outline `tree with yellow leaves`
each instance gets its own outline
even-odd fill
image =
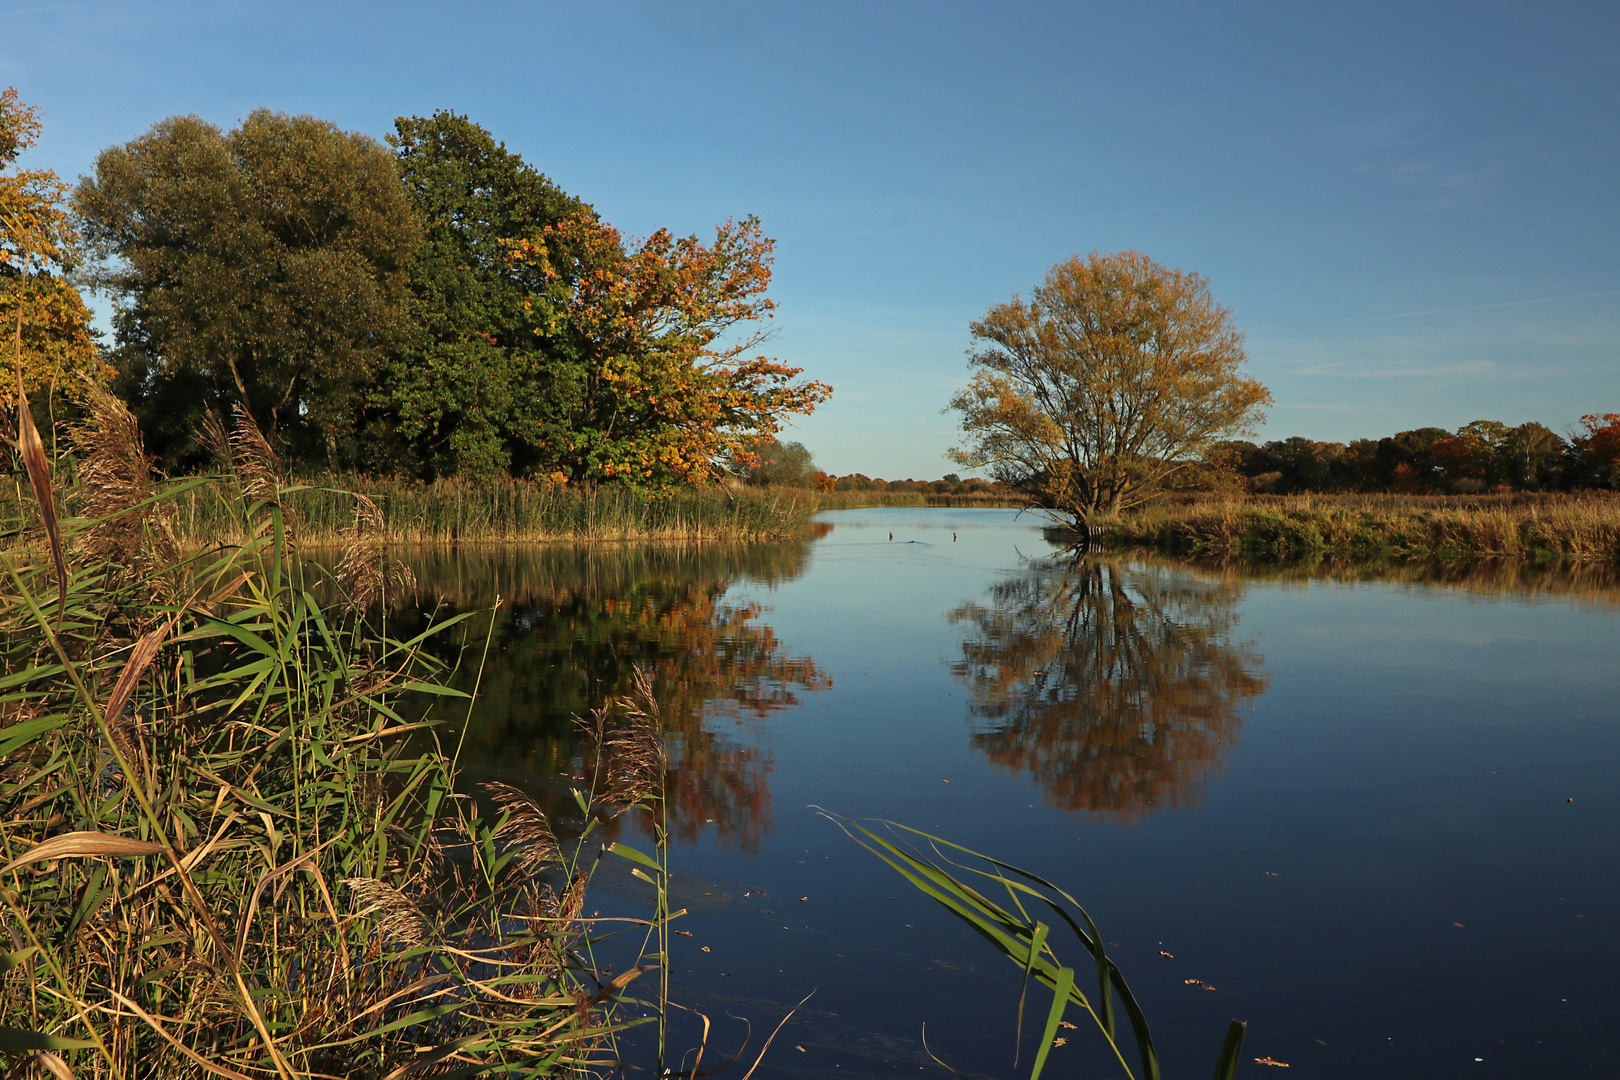
[[[63,207],[68,189],[51,170],[22,170],[16,163],[23,152],[35,144],[42,129],[37,108],[22,104],[14,87],[0,92],[0,327],[4,328],[5,353],[12,366],[20,362],[24,391],[31,396],[60,389],[74,390],[81,375],[104,381],[112,372],[100,357],[91,335],[89,313],[78,291],[65,277],[78,263],[80,239]],[[3,401],[14,402],[15,375],[0,380]]]
[[[1077,525],[1139,505],[1195,469],[1218,440],[1252,429],[1272,397],[1263,385],[1242,375],[1243,340],[1227,309],[1215,303],[1202,276],[1162,266],[1138,251],[1073,257],[1053,267],[1028,303],[1019,297],[993,307],[970,327],[978,347],[968,355],[975,376],[951,401],[968,440],[951,457],[969,467],[989,467],[996,478],[1018,486],[1034,504]]]

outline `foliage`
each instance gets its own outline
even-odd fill
[[[27,395],[60,388],[77,397],[82,379],[103,383],[112,373],[100,358],[90,331],[90,315],[79,293],[66,277],[81,260],[81,240],[64,209],[67,187],[49,170],[23,170],[16,164],[21,154],[36,143],[42,129],[36,108],[22,104],[14,87],[0,92],[0,329],[6,344],[15,347],[20,341],[20,376]],[[16,394],[9,388],[0,393],[0,401],[13,402]],[[14,379],[5,378],[0,385],[10,385]]]
[[[510,260],[510,243],[539,241],[547,229],[575,216],[594,217],[589,207],[563,191],[474,122],[447,110],[429,117],[400,117],[390,138],[404,186],[422,222],[422,239],[410,262],[410,335],[389,356],[370,394],[365,463],[374,470],[428,476],[459,475],[480,481],[507,472],[521,476],[553,471],[558,464],[550,448],[566,442],[564,427],[581,378],[578,364],[556,348],[557,326],[568,284],[547,275],[552,265]]]
[[[1160,1080],[1160,1065],[1148,1022],[1091,917],[1075,898],[1046,879],[995,858],[903,824],[881,822],[899,843],[839,814],[820,811],[849,836],[972,929],[1023,971],[1024,981],[1018,1004],[1018,1033],[1021,1037],[1028,986],[1031,979],[1053,990],[1029,1080],[1039,1080],[1052,1048],[1064,1041],[1058,1034],[1061,1027],[1075,1027],[1064,1019],[1072,1006],[1091,1020],[1127,1079]],[[1059,957],[1053,927],[1030,913],[1031,909],[1066,927],[1086,956],[1084,962],[1098,980],[1095,996],[1087,995],[1079,983],[1081,964],[1067,965]],[[1232,1020],[1217,1057],[1214,1080],[1233,1080],[1247,1029],[1244,1022]],[[1140,1073],[1133,1072],[1125,1057],[1115,998],[1125,1014],[1135,1041]],[[924,843],[935,855],[931,859],[914,846]],[[991,899],[1004,891],[1005,900]]]
[[[147,464],[128,414],[105,396],[78,436],[89,474],[107,482],[97,513],[74,518],[62,539],[75,561],[61,614],[47,613],[39,599],[57,567],[15,549],[4,556],[8,585],[0,597],[0,920],[14,945],[0,963],[0,1052],[55,1075],[312,1077],[417,1071],[583,1073],[612,1060],[616,997],[644,967],[604,983],[587,960],[590,924],[579,917],[600,845],[558,846],[552,826],[522,791],[496,790],[494,819],[455,789],[455,760],[436,749],[412,756],[406,738],[432,729],[402,722],[395,708],[406,691],[453,698],[423,647],[449,620],[402,642],[362,615],[384,570],[359,565],[373,548],[357,542],[335,582],[348,594],[343,608],[323,607],[291,547],[274,454],[247,422],[229,438],[235,484],[195,480],[157,490],[149,476],[123,485]],[[241,512],[248,543],[173,562],[166,499],[185,489],[210,489]],[[647,725],[611,708],[595,719],[600,746],[576,801],[589,822],[619,811],[624,801],[619,732]],[[668,908],[646,927],[661,934]]]
[[[1191,467],[1219,438],[1255,425],[1271,395],[1262,385],[1239,374],[1245,358],[1241,334],[1232,326],[1229,311],[1213,302],[1203,277],[1161,266],[1140,252],[1072,257],[1053,267],[1029,303],[1018,297],[993,307],[970,327],[977,346],[968,356],[975,373],[968,386],[951,398],[967,440],[951,457],[965,465],[990,467],[996,477],[1021,487],[1035,504],[1077,523],[1141,504]]]
[[[405,329],[406,265],[417,243],[417,222],[387,151],[372,139],[311,117],[257,110],[229,133],[193,116],[170,117],[130,143],[103,151],[73,197],[87,237],[101,256],[113,259],[96,280],[117,299],[115,361],[121,373],[121,390],[166,460],[198,459],[192,435],[209,410],[224,416],[240,403],[283,450],[300,460],[350,461],[361,404],[388,351]]]
[[[748,325],[770,318],[776,304],[766,297],[773,245],[754,217],[718,226],[712,245],[662,229],[630,248],[617,230],[582,213],[545,229],[541,238],[519,240],[509,245],[511,261],[546,275],[566,294],[558,332],[559,349],[580,364],[578,396],[571,404],[561,444],[550,448],[560,472],[574,482],[618,481],[654,491],[716,479],[722,461],[749,462],[753,441],[775,433],[788,414],[808,414],[831,395],[831,387],[815,381],[794,381],[803,371],[751,353],[766,339],[766,331]]]
[[[780,443],[775,437],[765,437],[754,441],[752,445],[745,447],[750,460],[738,463],[736,469],[747,483],[756,486],[818,487],[814,479],[818,475],[810,451],[799,442]]]
[[[1581,418],[1582,431],[1572,439],[1571,450],[1584,468],[1587,476],[1609,488],[1620,490],[1620,414],[1609,413],[1601,415],[1586,415]]]
[[[1216,451],[1231,472],[1247,480],[1249,490],[1271,494],[1396,491],[1407,494],[1439,493],[1472,494],[1488,491],[1553,489],[1575,485],[1580,481],[1569,467],[1570,447],[1550,429],[1531,421],[1513,428],[1497,421],[1477,420],[1452,432],[1433,427],[1415,429],[1380,439],[1361,439],[1345,444],[1292,437],[1259,445],[1238,440],[1221,444]]]
[[[1233,638],[1242,586],[1151,566],[1126,566],[1110,559],[1039,562],[993,586],[987,603],[967,602],[948,616],[967,632],[952,674],[969,689],[974,746],[1000,768],[1030,775],[1056,807],[1132,822],[1161,807],[1195,805],[1207,777],[1220,768],[1237,739],[1243,711],[1269,685],[1256,654]]]

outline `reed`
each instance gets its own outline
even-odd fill
[[[1064,1018],[1072,1007],[1090,1021],[1127,1080],[1161,1080],[1161,1068],[1149,1023],[1093,920],[1075,898],[1043,877],[979,852],[903,824],[880,821],[894,840],[841,815],[820,809],[821,814],[991,944],[1023,971],[1024,983],[1018,1000],[1016,1040],[1021,1041],[1029,982],[1038,982],[1053,991],[1028,1079],[1039,1080],[1061,1028],[1076,1028]],[[1234,1080],[1246,1032],[1246,1023],[1232,1019],[1215,1061],[1214,1080]],[[1059,955],[1060,939],[1071,937],[1085,957],[1083,964],[1066,964]],[[1124,1026],[1120,1024],[1116,1005],[1123,1010],[1134,1047],[1138,1072],[1128,1062]],[[1088,994],[1081,986],[1082,973],[1097,980],[1095,994]],[[1053,920],[1050,924],[1031,914],[1031,910]],[[950,1066],[935,1056],[934,1060],[957,1076]],[[932,858],[922,852],[919,843],[932,851]]]
[[[1283,559],[1326,556],[1372,559],[1546,558],[1620,560],[1620,494],[1607,492],[1576,493],[1520,493],[1491,496],[1309,495],[1195,501],[1154,507],[1105,527],[1105,542],[1115,546],[1143,546],[1185,556]]]
[[[569,845],[524,792],[499,788],[482,800],[457,789],[456,752],[438,747],[433,718],[406,723],[397,708],[406,693],[461,707],[424,645],[456,618],[397,641],[373,602],[398,582],[375,539],[376,508],[350,496],[346,551],[330,588],[346,590],[346,603],[324,607],[316,600],[318,568],[297,558],[289,533],[296,516],[267,445],[240,421],[230,437],[229,479],[160,485],[134,467],[145,457],[121,407],[108,400],[79,433],[81,496],[97,516],[39,520],[50,541],[0,551],[0,928],[0,1055],[12,1066],[60,1076],[268,1078],[595,1074],[615,1064],[617,1034],[632,1024],[621,1003],[632,981],[660,962],[663,946],[611,981],[589,959],[603,920],[583,918],[585,889],[612,846],[591,840],[596,822],[653,796],[624,782],[627,754],[644,777],[657,767],[643,758],[656,734],[647,706],[612,705],[599,716],[591,780],[574,793],[583,821]],[[178,501],[194,493],[220,508],[219,530],[243,541],[180,559],[172,552]],[[667,890],[653,918],[627,920],[666,941]],[[50,476],[33,482],[51,500]]]

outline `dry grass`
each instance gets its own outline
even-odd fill
[[[1410,559],[1509,558],[1620,559],[1620,494],[1605,492],[1523,493],[1483,496],[1313,495],[1194,501],[1155,507],[1124,519],[1107,533],[1109,542],[1117,546],[1143,546],[1188,556],[1290,558],[1331,556]]]

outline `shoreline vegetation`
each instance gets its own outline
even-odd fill
[[[682,489],[653,496],[619,486],[577,488],[514,480],[479,483],[457,480],[424,483],[340,475],[311,478],[293,485],[282,495],[281,504],[297,523],[300,544],[313,547],[339,546],[352,534],[355,493],[371,499],[382,513],[384,542],[393,545],[678,543],[707,544],[797,539],[815,533],[811,518],[821,510],[882,506],[1017,506],[1021,501],[1003,494],[902,491],[827,492],[795,487],[709,486]],[[212,485],[177,492],[171,501],[175,540],[186,548],[244,543],[241,514]],[[32,498],[19,477],[9,491],[0,492],[0,535],[14,536],[34,522]],[[57,490],[63,512],[72,515],[85,497],[77,481]]]
[[[1209,498],[1158,505],[1103,526],[1103,544],[1110,549],[1144,548],[1184,557],[1284,561],[1330,557],[1360,560],[1428,560],[1439,559],[1620,560],[1620,494],[1600,490],[1568,493],[1518,493],[1494,495],[1306,495]]]

